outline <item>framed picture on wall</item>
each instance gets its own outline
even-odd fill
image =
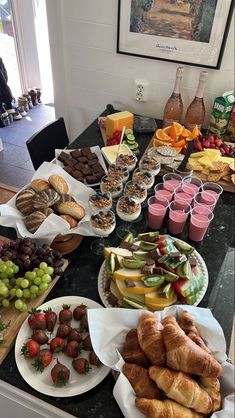
[[[235,0],[119,0],[118,11],[118,25],[117,48],[118,53],[173,62],[218,69],[220,68],[230,23],[233,14],[234,4]]]

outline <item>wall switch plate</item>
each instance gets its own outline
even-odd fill
[[[149,83],[145,80],[135,80],[134,85],[134,99],[138,101],[145,102],[147,101],[148,95],[148,89]]]

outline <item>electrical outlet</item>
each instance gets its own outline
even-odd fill
[[[135,80],[134,91],[134,96],[135,100],[145,102],[147,101],[148,93],[148,88],[149,84],[147,81],[141,80]]]

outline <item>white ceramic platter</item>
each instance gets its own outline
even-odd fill
[[[22,325],[18,334],[15,345],[15,357],[17,366],[20,373],[23,378],[31,387],[39,392],[50,396],[61,397],[68,397],[78,395],[88,391],[94,387],[102,381],[111,370],[107,367],[101,364],[99,367],[91,366],[91,370],[85,375],[80,375],[72,368],[72,359],[63,353],[54,353],[52,362],[42,373],[38,372],[32,365],[34,359],[25,359],[21,354],[21,349],[23,345],[32,334],[31,330],[26,319]],[[83,297],[73,296],[64,296],[66,297],[57,298],[47,302],[40,306],[38,309],[44,310],[50,307],[58,314],[61,309],[63,304],[69,304],[72,311],[77,305],[84,304],[89,308],[102,308],[104,307],[92,300]],[[57,357],[59,361],[70,369],[70,378],[67,385],[62,387],[57,387],[53,385],[50,374],[51,370],[56,363]],[[79,357],[88,358],[89,352],[83,350],[79,356]],[[78,327],[79,322],[73,320],[71,324],[72,327]],[[55,336],[58,323],[58,319],[55,328],[50,340]],[[48,348],[49,346],[43,345],[42,348]]]
[[[189,259],[191,259],[197,263],[201,269],[204,277],[204,283],[203,287],[199,293],[198,291],[197,299],[193,306],[197,306],[200,303],[204,296],[206,292],[208,285],[209,280],[208,271],[205,263],[203,259],[199,253],[195,250],[194,251],[190,256],[189,254]],[[105,285],[108,278],[108,274],[105,269],[105,260],[101,266],[98,277],[98,290],[100,298],[103,303],[105,307],[113,307],[109,302],[108,300],[109,292],[105,290]],[[184,243],[184,241],[177,239],[177,241],[182,241],[180,242]]]

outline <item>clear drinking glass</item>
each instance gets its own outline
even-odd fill
[[[172,173],[168,173],[164,175],[163,174],[163,178],[164,188],[168,190],[173,191],[178,187],[180,186],[182,182],[182,177],[178,174]]]
[[[88,202],[90,208],[93,213],[96,213],[102,210],[108,210],[112,208],[112,197],[110,192],[106,192],[104,193],[100,191],[102,190],[94,190],[90,193],[89,197]]]
[[[169,202],[165,197],[161,196],[159,199],[154,196],[153,196],[148,199],[148,226],[152,229],[156,230],[160,229],[163,223],[168,208]]]
[[[154,178],[153,174],[147,171],[136,168],[138,169],[135,169],[132,176],[132,180],[139,183],[140,185],[148,190],[153,186],[154,182]]]
[[[169,212],[168,229],[170,233],[177,235],[177,234],[181,234],[184,228],[187,219],[191,209],[191,207],[189,203],[185,201],[177,200],[179,201],[172,201],[169,205]]]
[[[193,207],[195,208],[198,206],[204,206],[208,208],[212,211],[213,211],[215,206],[216,206],[217,201],[215,197],[215,196],[212,195],[206,192],[199,192],[195,197]]]
[[[97,255],[103,255],[103,252],[106,245],[105,238],[106,237],[110,235],[114,230],[116,225],[116,221],[115,214],[110,210],[106,211],[101,211],[95,214],[91,215],[90,222],[91,227],[95,233],[95,234],[99,236],[100,238],[92,242],[90,248],[93,253]]]
[[[205,192],[215,197],[217,202],[219,198],[223,191],[223,189],[219,184],[211,182],[207,182],[202,185],[202,192]]]
[[[173,169],[173,172],[176,174],[180,175],[182,179],[191,178],[193,173],[193,170],[191,170],[181,171],[177,169]]]
[[[135,231],[131,224],[132,222],[136,221],[139,217],[141,213],[141,204],[137,201],[127,196],[123,196],[118,199],[116,207],[116,212],[118,216],[123,222],[116,230],[116,233],[119,238],[123,239],[130,232],[134,233],[135,235]]]
[[[172,199],[174,193],[174,189],[172,185],[172,190],[170,190],[170,186],[167,190],[165,187],[165,184],[163,183],[159,183],[154,187],[155,197],[158,198],[165,198],[170,202]]]
[[[113,199],[117,198],[122,193],[123,189],[123,183],[121,179],[119,178],[106,175],[102,177],[101,181],[100,188],[103,193],[109,192],[111,194],[112,198]]]
[[[208,208],[205,206],[198,206],[194,208],[193,208],[191,212],[189,230],[189,238],[193,241],[197,242],[202,241],[206,233],[211,221],[213,220],[214,216],[214,215],[210,208]]]
[[[202,185],[202,180],[196,177],[187,177],[183,179],[182,183],[186,185],[191,188],[197,193],[199,192]]]
[[[188,186],[184,184],[183,184],[175,190],[174,195],[174,201],[182,200],[191,204],[196,195],[196,194],[193,189]]]

